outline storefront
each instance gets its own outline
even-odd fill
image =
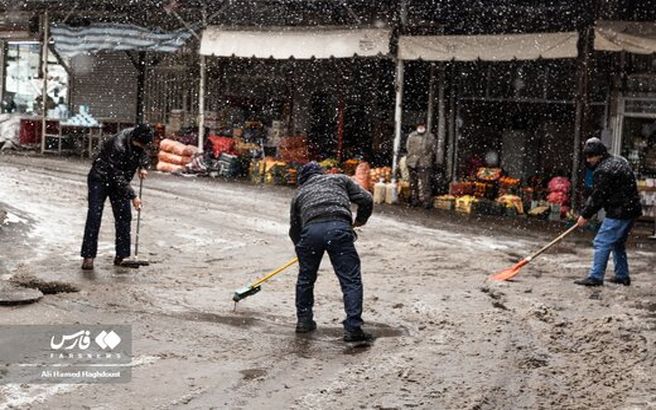
[[[460,202],[459,209],[471,211],[477,206],[480,213],[503,214],[505,208],[514,213],[524,213],[535,209],[542,214],[552,213],[554,218],[565,217],[570,209],[572,186],[568,179],[576,166],[573,152],[578,148],[574,139],[575,129],[577,63],[579,34],[575,32],[537,33],[477,35],[402,36],[399,41],[399,59],[404,62],[421,60],[438,64],[446,80],[439,81],[437,93],[437,110],[438,162],[451,183],[448,195],[437,197],[436,206],[452,209]],[[602,95],[598,109],[603,114],[605,103]]]
[[[622,156],[630,162],[637,177],[645,217],[656,219],[656,70],[654,55],[656,51],[656,24],[618,21],[599,21],[595,30],[595,50],[615,53],[621,62],[621,73],[625,80],[618,85],[613,103],[614,108],[612,122],[611,146],[613,154]]]
[[[285,172],[309,160],[319,160],[333,172],[354,171],[353,164],[360,160],[382,164],[389,160],[389,144],[385,144],[392,123],[381,112],[391,106],[393,65],[385,58],[389,53],[390,31],[385,29],[313,28],[256,28],[233,30],[209,26],[203,33],[200,47],[201,61],[200,129],[198,149],[222,151],[216,144],[234,144],[237,151],[245,156],[247,151],[261,151],[257,155],[267,156],[269,163],[285,168]],[[206,144],[205,139],[210,140],[213,146]]]

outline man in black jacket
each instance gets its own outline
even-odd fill
[[[588,165],[594,169],[592,191],[576,224],[583,227],[590,218],[603,208],[607,213],[594,240],[594,252],[593,263],[588,275],[585,279],[575,281],[575,284],[587,286],[602,286],[608,260],[611,252],[613,253],[615,275],[610,282],[629,286],[631,282],[625,244],[634,222],[642,213],[640,201],[635,176],[629,164],[624,158],[610,155],[602,142],[597,138],[591,138],[586,141],[583,151]]]
[[[343,323],[345,331],[344,340],[348,342],[370,341],[373,337],[362,330],[362,312],[363,290],[360,266],[360,260],[354,245],[355,235],[352,228],[366,224],[373,210],[373,201],[371,195],[346,175],[326,175],[316,162],[311,162],[301,169],[298,176],[299,188],[291,204],[291,222],[289,234],[294,244],[299,261],[299,274],[296,287],[297,333],[307,333],[316,329],[316,324],[313,319],[314,285],[324,252],[328,253],[342,290],[345,310],[347,316]],[[358,205],[357,216],[353,222],[351,210],[351,202]]]
[[[146,123],[121,131],[103,144],[99,153],[94,159],[92,167],[88,175],[88,201],[89,205],[81,253],[83,259],[82,270],[92,270],[97,251],[98,236],[100,228],[105,200],[109,197],[114,216],[116,236],[115,244],[116,250],[114,265],[120,265],[124,258],[130,256],[130,229],[131,219],[130,200],[135,209],[140,209],[142,205],[141,199],[137,195],[129,184],[138,169],[140,178],[145,178],[147,174],[148,157],[146,151],[147,146],[153,141],[153,129]]]

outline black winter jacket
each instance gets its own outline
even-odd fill
[[[603,208],[607,217],[615,219],[634,219],[642,215],[642,210],[635,176],[628,162],[622,157],[608,155],[601,160],[594,169],[592,191],[581,214],[584,218],[589,219]]]
[[[111,187],[127,198],[132,199],[137,196],[129,184],[138,168],[147,168],[149,161],[146,151],[132,144],[132,132],[135,128],[130,128],[122,131],[103,143],[100,151],[94,159],[92,167],[90,171],[90,176],[100,179],[110,184]]]
[[[371,194],[363,189],[359,185],[346,175],[334,175],[318,174],[310,177],[304,184],[300,186],[291,204],[290,215],[290,225],[289,236],[295,244],[299,242],[303,227],[312,222],[336,220],[343,220],[348,223],[352,224],[351,201],[358,206],[356,220],[361,225],[365,224],[373,211],[373,200]]]

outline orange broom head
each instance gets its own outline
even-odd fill
[[[512,266],[512,267],[490,276],[489,279],[500,281],[505,281],[510,279],[517,275],[522,267],[526,265],[529,261],[526,259],[522,259],[522,260]]]

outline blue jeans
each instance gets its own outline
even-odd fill
[[[88,210],[81,252],[82,258],[95,258],[97,253],[98,237],[101,224],[104,205],[105,201],[109,197],[115,221],[115,229],[116,237],[115,242],[116,256],[123,258],[130,256],[131,215],[130,200],[108,183],[90,173],[88,177]]]
[[[314,298],[313,291],[318,271],[324,252],[328,253],[342,290],[346,320],[342,322],[346,331],[352,331],[360,328],[363,323],[362,319],[363,289],[360,266],[360,260],[354,245],[355,236],[349,222],[336,220],[338,221],[331,221],[311,223],[304,227],[301,234],[301,239],[296,245],[296,251],[299,261],[299,273],[296,288],[296,301],[297,317],[300,322],[307,322],[313,320],[313,310]]]
[[[627,239],[635,220],[630,220],[605,218],[593,242],[594,250],[593,264],[589,273],[589,277],[600,280],[603,280],[609,257],[611,252],[613,253],[615,274],[617,278],[622,279],[629,277],[629,269],[627,256],[625,246]]]

